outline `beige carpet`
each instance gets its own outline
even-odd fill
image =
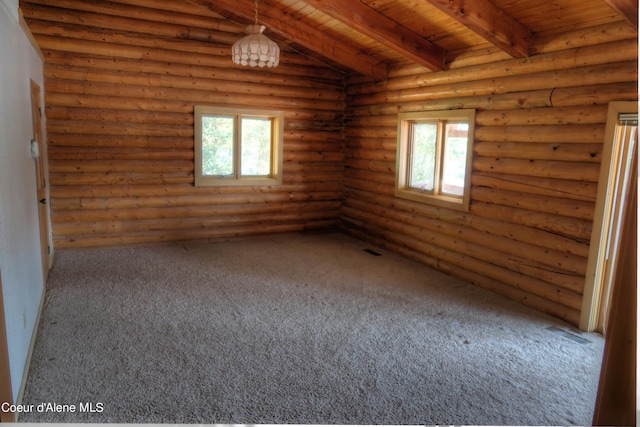
[[[23,403],[34,405],[33,412],[22,414],[20,421],[34,422],[399,424],[590,425],[604,341],[597,334],[573,334],[565,323],[342,234],[289,234],[211,244],[180,244],[165,246],[59,253],[52,270]]]

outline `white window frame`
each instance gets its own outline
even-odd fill
[[[283,141],[284,129],[284,111],[249,109],[196,105],[194,109],[194,138],[195,186],[269,186],[282,184]],[[234,175],[226,176],[203,175],[202,129],[202,118],[209,115],[214,116],[226,116],[235,118],[234,135]],[[271,120],[271,173],[266,176],[244,176],[240,174],[241,140],[241,118],[263,118]]]
[[[398,136],[396,158],[396,184],[395,193],[396,197],[408,199],[457,210],[469,211],[473,149],[473,138],[475,126],[475,109],[462,109],[460,110],[399,113],[398,128]],[[413,188],[409,185],[410,176],[411,152],[411,131],[413,123],[445,123],[449,121],[464,122],[469,124],[465,169],[463,196],[456,196],[440,193],[437,184],[432,192]],[[436,154],[436,174],[441,174],[443,165],[443,138],[439,133]]]

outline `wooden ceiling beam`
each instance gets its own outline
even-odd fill
[[[608,5],[627,20],[633,27],[636,31],[638,28],[638,0],[605,0]]]
[[[377,80],[387,80],[387,65],[349,45],[341,42],[321,31],[302,24],[277,8],[273,7],[264,7],[259,9],[259,23],[267,26],[267,30],[307,48],[320,55],[346,67],[367,76],[371,76]],[[231,20],[243,19],[253,24],[255,17],[255,4],[253,0],[186,0],[192,3],[201,5]]]
[[[331,0],[303,0],[308,4],[339,21],[377,41],[385,46],[418,63],[423,65],[433,71],[441,71],[445,69],[445,50],[427,40],[421,36],[359,1]]]
[[[426,0],[431,4],[468,28],[511,55],[515,58],[524,58],[530,56],[530,50],[532,34],[528,28],[496,6],[489,0]]]

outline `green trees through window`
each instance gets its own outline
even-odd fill
[[[438,192],[455,196],[463,196],[465,178],[468,135],[469,124],[465,123],[443,122],[412,122],[410,156],[410,175],[409,186],[419,190],[433,192],[437,181],[440,183]]]
[[[234,142],[234,117],[207,116],[202,116],[202,174],[213,176],[234,176],[233,148]]]
[[[270,174],[271,158],[271,120],[258,118],[243,118],[241,129],[241,175],[248,176],[265,176]]]
[[[279,111],[245,110],[219,107],[198,106],[194,107],[195,160],[195,185],[271,185],[281,183],[282,142],[283,130],[283,113]]]
[[[239,151],[240,167],[240,176],[268,176],[271,172],[271,128],[272,124],[270,119],[241,117],[240,135],[235,135],[235,117],[215,116],[202,116],[202,175],[217,176],[235,176],[237,172],[235,149]],[[237,136],[240,142],[235,147],[234,141]]]
[[[443,111],[404,113],[399,114],[396,190],[396,196],[467,211],[469,203],[470,174],[475,110],[453,110]]]

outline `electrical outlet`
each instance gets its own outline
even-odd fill
[[[23,326],[26,330],[27,326],[27,322],[28,318],[27,311],[28,310],[24,309],[23,314]]]

